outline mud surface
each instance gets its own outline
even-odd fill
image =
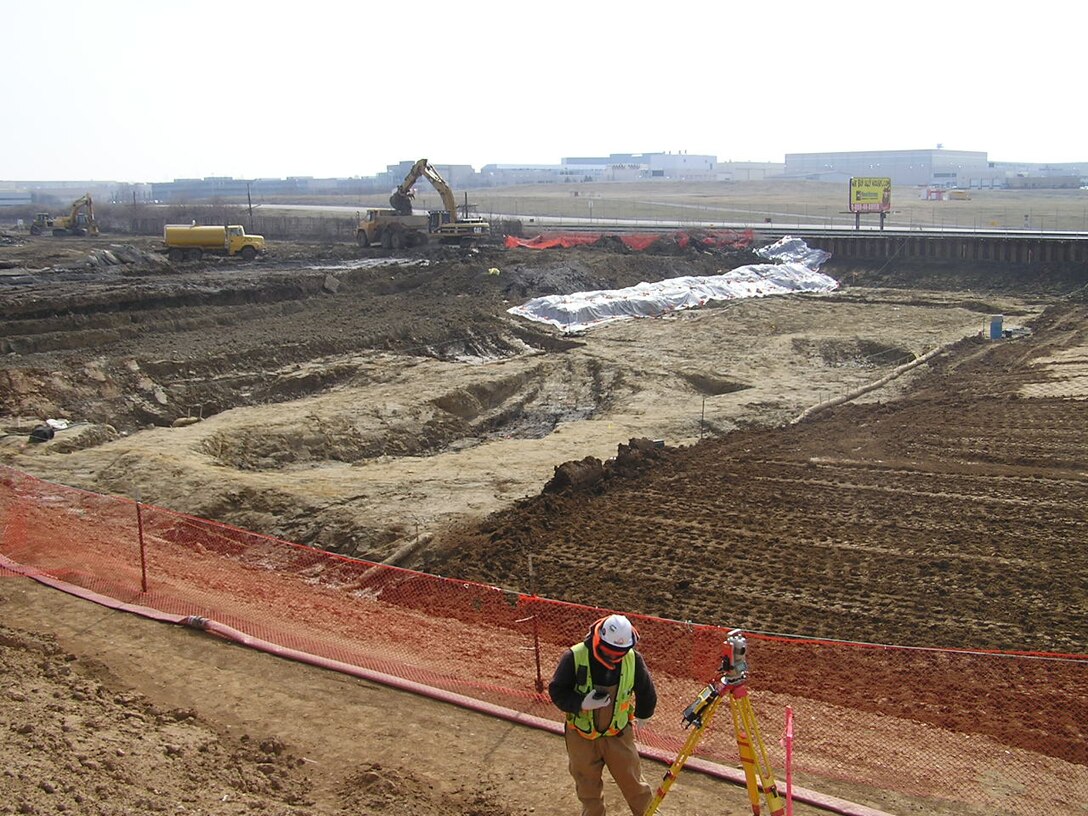
[[[1084,270],[824,268],[844,283],[836,294],[724,303],[658,320],[627,321],[574,337],[509,317],[504,310],[536,295],[618,287],[687,274],[711,274],[753,261],[749,253],[488,250],[382,257],[347,246],[282,245],[253,265],[224,260],[176,268],[152,257],[150,242],[132,242],[132,261],[113,264],[98,254],[110,241],[41,239],[0,247],[0,416],[0,461],[55,481],[116,493],[336,551],[527,591],[530,554],[536,593],[638,612],[765,631],[916,645],[1085,652],[1088,645],[1084,542],[1088,515],[1088,326]],[[18,781],[18,812],[51,812],[61,800],[80,813],[187,808],[199,812],[347,812],[347,808],[486,814],[567,812],[575,807],[558,743],[505,748],[515,737],[494,725],[457,760],[419,734],[397,751],[395,729],[283,724],[268,710],[251,655],[225,646],[215,659],[249,695],[229,695],[230,705],[200,701],[147,666],[193,665],[198,646],[148,627],[123,640],[106,627],[80,627],[53,600],[7,582],[1,607],[11,734],[8,778]],[[544,757],[545,775],[500,772],[521,751]],[[720,812],[736,793],[710,790],[683,812]],[[46,418],[71,423],[46,444],[30,444],[27,434]],[[992,314],[1002,314],[1011,336],[995,343],[981,337]],[[299,675],[267,694],[292,696],[292,683],[345,683]],[[441,728],[485,731],[446,713]],[[416,711],[424,704],[396,697],[381,704]],[[163,778],[154,797],[140,779]]]

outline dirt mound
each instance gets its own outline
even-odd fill
[[[496,801],[496,790],[494,784],[472,785],[466,784],[449,793],[436,790],[433,783],[404,768],[386,768],[375,762],[363,766],[344,781],[339,791],[345,812],[380,812],[389,811],[408,816],[432,816],[437,813],[446,814],[464,814],[468,816],[501,816],[521,812],[509,809]]]
[[[556,467],[554,477],[544,486],[542,494],[554,493],[559,494],[574,491],[584,491],[593,489],[605,480],[621,477],[630,478],[638,475],[653,465],[654,461],[660,457],[663,444],[644,438],[630,440],[629,444],[619,444],[617,456],[604,462],[595,457],[587,457],[579,461],[568,461]]]

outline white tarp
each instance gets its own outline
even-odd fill
[[[834,290],[838,285],[834,279],[816,270],[831,255],[819,249],[809,249],[801,239],[785,238],[775,244],[756,251],[763,257],[786,262],[743,266],[717,276],[686,276],[614,290],[603,290],[535,298],[519,306],[510,308],[508,312],[534,321],[547,323],[567,331],[579,331],[617,320],[639,317],[658,317],[673,311],[698,307],[712,300],[728,300],[803,292],[825,292]]]
[[[821,265],[831,257],[831,253],[818,249],[809,247],[803,239],[786,236],[774,244],[754,250],[755,254],[777,263],[784,263],[791,262],[798,263],[812,270],[818,270]]]

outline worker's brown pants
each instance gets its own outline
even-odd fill
[[[634,816],[643,816],[653,797],[652,788],[642,779],[640,759],[635,743],[632,727],[628,726],[618,736],[587,739],[570,730],[564,732],[569,761],[569,771],[575,782],[577,795],[582,804],[582,816],[605,816],[605,805],[603,797],[603,768],[607,766]]]

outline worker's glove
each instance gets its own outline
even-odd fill
[[[610,695],[606,692],[594,690],[589,692],[583,699],[581,708],[584,710],[595,710],[608,705],[611,701]]]

